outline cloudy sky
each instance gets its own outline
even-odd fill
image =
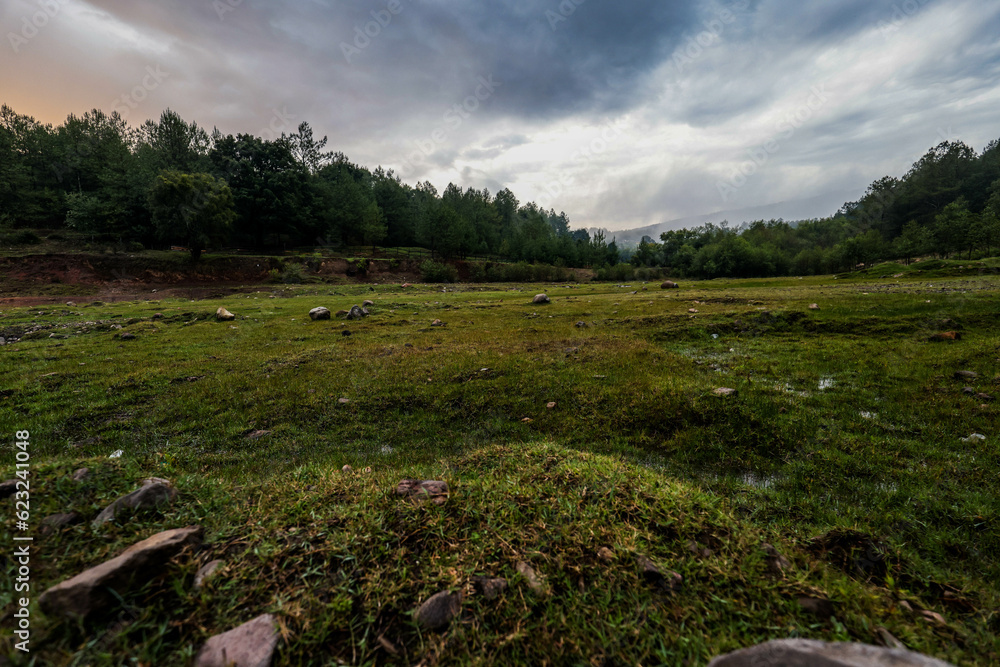
[[[291,131],[303,120],[357,163],[394,169],[410,184],[429,179],[440,191],[450,182],[495,191],[509,186],[517,196],[568,212],[574,227],[632,228],[699,214],[817,197],[815,216],[832,214],[848,193],[858,199],[869,182],[886,174],[901,175],[929,148],[946,139],[960,139],[980,150],[1000,133],[1000,0],[497,0],[479,3],[444,0],[6,0],[0,6],[0,101],[53,125],[89,109],[119,110],[135,126],[169,107],[204,126],[268,137]]]

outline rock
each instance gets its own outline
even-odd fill
[[[39,605],[43,612],[50,616],[71,619],[86,618],[115,604],[120,596],[139,586],[160,573],[164,565],[188,547],[200,544],[203,536],[203,530],[199,525],[158,533],[129,547],[117,557],[89,569],[45,591],[39,598]]]
[[[818,304],[814,303],[812,304],[811,304],[807,307],[811,310],[819,310],[820,308]]]
[[[16,479],[12,479],[0,483],[0,499],[12,496],[16,493],[18,480]]]
[[[588,326],[586,322],[582,321],[577,321],[574,326],[577,328],[585,328]]]
[[[269,667],[280,635],[276,626],[276,618],[270,614],[264,614],[233,629],[212,637],[203,645],[194,662],[194,667]]]
[[[441,327],[445,326],[445,323],[439,319],[435,319],[431,324],[431,326],[437,327]]]
[[[613,550],[607,547],[601,547],[597,553],[598,558],[604,562],[609,563],[616,558],[615,554]]]
[[[362,308],[364,309],[375,306],[374,305],[374,303],[370,300],[366,300],[362,302]]]
[[[350,330],[346,330],[346,329],[341,332],[342,337],[348,337],[352,335],[352,333]]]
[[[59,531],[66,527],[80,523],[82,519],[81,515],[76,512],[71,512],[67,513],[58,513],[43,518],[42,523],[42,533],[47,534]]]
[[[73,473],[72,478],[73,480],[78,482],[83,481],[90,477],[90,472],[88,468],[80,468]]]
[[[441,505],[445,503],[449,496],[449,488],[446,482],[442,481],[428,480],[419,480],[407,479],[401,481],[397,486],[395,493],[401,496],[405,496],[413,499],[419,502],[429,499],[436,504]]]
[[[414,619],[421,628],[428,630],[436,630],[447,626],[459,612],[461,607],[461,596],[447,591],[441,591],[425,601],[414,611]]]
[[[691,308],[688,311],[689,313],[696,314],[699,312],[697,309]]]
[[[339,398],[338,400],[338,404],[345,405],[347,405],[351,403],[350,399],[344,398]]]
[[[543,595],[547,593],[547,587],[543,580],[527,562],[521,561],[516,564],[516,571],[524,577],[530,589],[536,594]]]
[[[338,310],[335,314],[336,317],[340,318],[345,316],[349,314],[350,311],[344,310]]]
[[[118,335],[119,340],[134,340],[137,338],[135,334],[129,332],[125,332]]]
[[[951,667],[948,663],[913,652],[899,649],[891,649],[856,643],[828,643],[816,640],[796,639],[774,640],[715,658],[709,663],[710,667]]]
[[[972,371],[956,371],[954,374],[954,379],[959,380],[972,379],[976,379],[979,377],[977,373]]]
[[[551,301],[549,297],[545,294],[537,294],[533,299],[532,304],[549,304]]]
[[[977,393],[974,397],[980,400],[990,402],[995,400],[994,396],[984,393]]]
[[[828,620],[835,612],[834,605],[830,600],[819,598],[802,597],[797,600],[800,607],[807,612],[812,614],[818,618],[824,620]]]
[[[905,650],[906,646],[885,628],[880,626],[876,629],[885,646],[891,649],[900,649]]]
[[[135,511],[150,509],[169,504],[177,497],[177,490],[167,484],[160,482],[145,484],[138,489],[118,499],[105,508],[92,522],[92,527],[97,528],[109,521],[113,520],[118,512],[125,508],[129,508]]]
[[[548,402],[546,406],[550,410],[555,408],[557,404],[555,403],[557,402]]]
[[[205,581],[215,573],[218,569],[224,565],[224,560],[216,559],[201,567],[195,575],[194,584],[194,589],[201,589]]]
[[[413,286],[409,283],[403,283],[401,286],[401,288],[409,288]]]
[[[661,283],[661,289],[676,289],[680,287],[677,283],[668,280]]]
[[[933,624],[943,627],[947,626],[947,622],[941,614],[930,610],[921,610],[920,615],[923,619]]]
[[[983,434],[974,433],[969,436],[965,438],[960,438],[961,442],[969,444],[973,444],[979,442],[985,442],[986,438]]]
[[[929,340],[935,342],[952,341],[961,340],[961,333],[953,331],[949,331],[947,332],[943,332],[932,335]]]
[[[248,440],[257,440],[271,433],[272,432],[268,430],[258,429],[253,431],[246,436]]]
[[[354,304],[346,316],[346,319],[351,320],[358,320],[362,319],[365,315],[360,307]]]
[[[497,598],[508,586],[507,580],[503,578],[495,578],[479,576],[472,576],[470,581],[478,592],[484,596],[487,600],[491,601]]]
[[[216,319],[219,321],[230,321],[235,320],[235,315],[227,310],[225,307],[219,307],[216,313]]]
[[[732,396],[738,392],[735,389],[726,387],[720,387],[713,390],[714,395],[723,397]]]
[[[352,473],[353,472],[353,468],[349,465],[345,464],[342,468],[342,472],[346,474]]]
[[[772,545],[765,542],[760,546],[766,554],[766,562],[768,570],[775,575],[781,575],[783,572],[791,567],[791,562]]]
[[[969,386],[962,388],[962,393],[968,395],[972,395],[976,394],[975,389],[972,387],[967,387]]]
[[[331,320],[331,311],[324,307],[317,307],[309,311],[309,316],[313,321],[320,320]]]
[[[683,577],[678,573],[671,571],[663,573],[657,565],[647,557],[640,554],[637,559],[643,578],[649,583],[667,590],[675,591],[679,589],[683,582]]]

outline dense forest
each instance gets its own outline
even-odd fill
[[[206,248],[223,247],[270,251],[302,247],[384,246],[425,248],[444,260],[474,255],[568,266],[598,266],[618,263],[618,249],[599,232],[592,237],[586,230],[571,231],[567,214],[543,210],[534,203],[521,203],[508,188],[495,193],[450,185],[440,194],[431,183],[404,184],[393,172],[356,165],[341,153],[325,151],[327,139],[316,139],[308,123],[302,123],[295,133],[268,140],[247,134],[224,135],[217,130],[210,132],[170,110],[134,129],[117,114],[94,110],[81,116],[71,115],[59,127],[43,124],[4,105],[0,113],[0,230],[70,228],[96,239],[146,247],[185,246],[197,257]],[[6,234],[7,238],[30,239],[30,235]]]
[[[833,273],[888,259],[906,262],[921,256],[973,258],[994,255],[1000,245],[1000,142],[992,141],[980,155],[962,142],[944,142],[929,151],[901,178],[887,176],[872,183],[859,201],[846,203],[833,217],[790,223],[781,220],[759,221],[732,227],[724,223],[666,232],[657,243],[647,236],[628,259],[636,267],[664,267],[670,274],[703,278],[728,277],[760,277]]]
[[[190,249],[195,259],[207,248],[244,248],[262,252],[307,247],[381,246],[426,248],[443,260],[473,256],[597,269],[599,277],[626,277],[636,267],[698,278],[800,275],[834,272],[885,259],[909,260],[926,255],[971,257],[992,254],[1000,243],[1000,142],[994,141],[980,154],[962,142],[944,142],[926,153],[902,178],[887,176],[873,183],[859,201],[847,203],[832,217],[799,222],[760,221],[733,227],[724,222],[668,232],[623,252],[603,234],[571,229],[568,215],[519,201],[508,188],[495,193],[449,184],[441,194],[428,181],[409,186],[391,171],[354,164],[343,153],[326,151],[327,138],[317,139],[306,122],[296,132],[269,140],[247,134],[225,135],[188,122],[170,110],[134,129],[117,114],[96,110],[68,118],[56,128],[2,106],[0,114],[0,231],[8,242],[29,242],[34,233],[16,230],[71,229],[97,241],[152,248],[179,245]]]

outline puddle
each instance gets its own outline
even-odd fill
[[[751,471],[747,471],[736,475],[736,478],[744,484],[759,489],[770,489],[779,478],[775,475],[771,475],[756,473]]]

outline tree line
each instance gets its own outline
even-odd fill
[[[756,221],[731,228],[726,222],[662,233],[659,242],[647,237],[626,257],[634,267],[662,267],[672,275],[706,278],[727,277],[756,277],[827,274],[890,259],[909,263],[912,259],[933,254],[940,258],[986,256],[994,255],[1000,245],[1000,142],[992,141],[980,154],[962,142],[944,141],[929,151],[900,178],[887,176],[872,183],[859,201],[846,203],[835,215],[827,218],[788,223],[782,220]]]
[[[424,247],[443,260],[478,255],[513,261],[537,262],[573,267],[613,265],[619,262],[619,250],[603,234],[571,229],[568,215],[522,202],[507,188],[495,193],[449,184],[441,194],[429,181],[409,186],[390,170],[370,169],[351,162],[343,153],[326,150],[327,138],[317,139],[308,123],[301,123],[295,132],[269,140],[249,134],[225,135],[216,129],[211,132],[169,109],[138,127],[130,127],[117,112],[92,111],[70,116],[56,128],[4,106],[0,107],[0,229],[73,229],[98,241],[113,241],[148,247],[185,246],[196,259],[205,249],[225,247],[249,248],[260,252],[307,246],[357,246]]]

